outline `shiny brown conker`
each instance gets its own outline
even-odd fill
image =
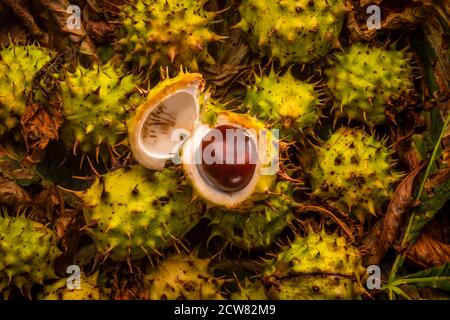
[[[202,140],[202,161],[200,171],[206,178],[218,188],[223,191],[230,192],[235,192],[244,189],[250,182],[254,174],[256,166],[257,152],[256,146],[253,140],[245,129],[240,128],[229,125],[220,125],[204,136]]]

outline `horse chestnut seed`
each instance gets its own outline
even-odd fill
[[[239,128],[229,125],[220,125],[208,133],[202,140],[202,160],[200,172],[204,174],[209,181],[223,191],[230,192],[235,192],[244,189],[251,180],[255,172],[257,155],[256,145],[245,129]]]

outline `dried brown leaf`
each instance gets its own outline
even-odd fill
[[[97,43],[101,44],[110,43],[113,39],[118,26],[117,24],[113,24],[107,21],[96,20],[91,12],[90,7],[86,6],[83,12],[83,23],[85,27],[86,31],[93,40]]]
[[[402,7],[402,11],[398,12],[397,8],[392,8],[385,5],[379,6],[383,9],[380,30],[413,30],[416,26],[427,18],[430,14],[430,10],[414,2],[410,4]],[[380,4],[384,1],[378,1],[374,3],[374,1],[360,1],[356,8],[349,12],[347,26],[350,32],[351,38],[355,41],[363,40],[368,41],[372,40],[376,36],[380,29],[368,29],[366,20],[367,18],[366,8],[369,4]]]
[[[388,244],[386,242],[380,241],[381,234],[383,225],[380,220],[370,231],[363,240],[361,245],[359,249],[363,254],[363,262],[365,266],[372,265],[378,265],[382,260],[388,248]]]
[[[70,43],[79,45],[80,52],[93,57],[97,58],[96,48],[86,31],[83,19],[81,19],[81,25],[79,29],[69,29],[67,22],[72,13],[67,13],[67,9],[72,3],[68,0],[33,0],[35,1],[30,1],[31,11],[40,18],[40,22],[44,23],[51,33],[52,37],[50,45],[53,47],[63,46],[65,48],[59,48],[60,50],[69,49],[70,47]],[[71,42],[69,43],[63,40],[68,38]]]
[[[4,176],[3,177],[13,181],[22,186],[25,186],[39,181],[40,177],[36,175],[34,171],[21,165],[20,161],[12,159],[8,156],[5,150],[0,147],[0,176]]]
[[[4,4],[13,12],[16,17],[20,19],[27,29],[35,39],[40,41],[41,43],[46,44],[48,43],[48,34],[44,33],[38,25],[29,9],[27,4],[25,0],[2,0]]]
[[[79,231],[81,227],[82,223],[80,217],[80,211],[75,209],[64,209],[61,213],[57,218],[55,224],[56,233],[61,240],[61,244],[64,249],[65,254],[70,255],[74,254],[78,245],[80,232]]]
[[[120,10],[119,9],[120,7],[128,2],[128,0],[107,0],[109,1],[101,0],[86,0],[86,4],[95,12],[99,14],[102,13],[108,13],[116,15],[120,14]]]
[[[31,199],[27,192],[13,181],[7,179],[0,176],[0,204],[6,205],[17,206],[28,205],[31,201]]]
[[[439,90],[439,98],[448,100],[445,106],[448,109],[450,74],[450,58],[448,53],[449,43],[448,31],[449,27],[450,11],[450,1],[423,0],[427,8],[433,12],[423,23],[423,31],[426,39],[434,52],[435,58],[431,65],[428,66],[432,68],[434,77]]]
[[[450,179],[450,168],[442,168],[432,175],[429,180],[425,183],[425,190],[426,192],[431,194],[435,188],[442,184]]]
[[[52,185],[46,185],[42,191],[38,195],[34,197],[33,202],[33,209],[31,214],[37,219],[45,219],[48,221],[54,221],[55,217],[59,216],[60,214],[64,212],[64,201],[59,194],[56,186]]]
[[[420,154],[413,148],[409,147],[405,150],[407,151],[402,152],[401,157],[406,164],[407,164],[409,168],[415,168],[420,165],[420,164],[422,160],[420,157]]]
[[[387,242],[390,246],[395,243],[400,226],[402,222],[403,215],[411,204],[412,200],[412,193],[414,185],[414,181],[416,177],[420,172],[424,166],[424,164],[411,171],[398,186],[390,202],[385,216],[383,222],[383,227],[380,239],[381,242]]]
[[[367,265],[379,264],[381,262],[389,247],[393,245],[396,241],[399,229],[402,222],[402,218],[409,205],[411,205],[412,199],[411,195],[413,190],[414,182],[415,178],[424,166],[423,164],[409,173],[398,186],[390,202],[385,216],[382,222],[378,222],[364,239],[360,249],[364,252],[364,263]]]
[[[95,42],[98,43],[102,44],[107,43],[113,39],[115,31],[116,31],[117,27],[114,25],[101,21],[91,21],[87,20],[85,23],[86,31]]]
[[[406,257],[408,261],[422,268],[427,268],[444,264],[450,262],[450,245],[441,242],[435,239],[430,235],[426,233],[422,233],[412,248],[408,252]]]
[[[39,161],[43,150],[45,149],[50,141],[58,139],[58,131],[63,122],[63,117],[62,112],[58,109],[53,109],[51,114],[49,112],[38,104],[34,103],[27,106],[27,108],[21,118],[22,132],[29,150],[31,150],[31,159],[26,159],[31,163],[35,163]]]

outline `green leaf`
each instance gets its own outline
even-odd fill
[[[433,48],[431,44],[426,37],[423,30],[419,30],[416,35],[416,36],[412,38],[412,44],[414,48],[420,57],[423,62],[424,68],[424,75],[429,88],[433,92],[439,91],[439,87],[436,81],[433,68],[432,67],[437,58],[436,53]]]
[[[407,240],[409,243],[413,244],[419,236],[422,229],[442,208],[449,199],[450,201],[450,180],[448,180],[438,186],[434,190],[434,196],[422,202],[416,210],[415,214]]]
[[[410,218],[407,229],[404,235],[402,242],[403,248],[408,243],[413,246],[422,229],[435,215],[443,207],[445,203],[450,197],[450,181],[448,180],[440,185],[434,187],[432,194],[424,193],[426,184],[431,174],[436,173],[438,167],[437,162],[442,152],[441,142],[449,124],[450,120],[450,115],[448,115],[444,124],[441,128],[440,133],[436,140],[435,146],[430,159],[426,170],[423,175],[419,189],[416,198],[420,203],[419,207],[413,213]]]
[[[434,267],[412,274],[403,277],[397,280],[393,284],[393,286],[399,286],[405,284],[413,284],[418,287],[425,288],[430,288],[439,289],[443,290],[450,291],[450,262],[440,266]]]

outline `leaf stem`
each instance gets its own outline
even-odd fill
[[[422,179],[419,190],[417,195],[416,200],[420,200],[421,195],[422,195],[427,178],[429,175],[436,156],[440,146],[443,137],[446,131],[448,125],[450,121],[450,113],[447,117],[446,121],[443,125],[440,135],[437,142],[435,146],[426,170],[425,172],[424,179]]]
[[[426,181],[429,175],[439,149],[441,144],[442,139],[446,131],[448,125],[450,121],[450,114],[449,114],[441,130],[440,135],[436,144],[434,148],[428,164],[423,178],[421,182],[417,196],[415,201],[419,201],[424,189]],[[392,284],[395,280],[397,275],[398,270],[403,264],[405,260],[407,252],[405,249],[403,252],[397,255],[388,278],[388,283]],[[407,228],[403,236],[401,244],[401,248],[404,249],[408,240],[414,220],[416,216],[414,211],[411,215],[409,219]]]

